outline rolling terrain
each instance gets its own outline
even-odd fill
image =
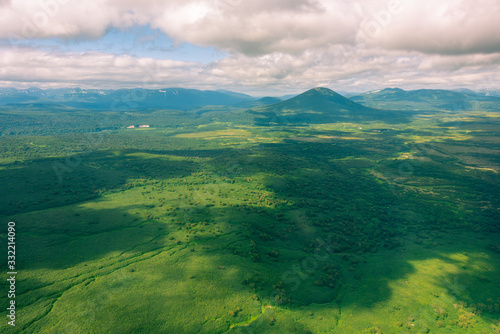
[[[193,89],[175,88],[168,88],[155,90],[147,89],[131,89],[109,90],[87,89],[74,88],[70,89],[50,89],[44,90],[37,88],[33,88],[22,90],[9,88],[0,90],[0,105],[31,104],[36,106],[45,105],[63,106],[67,108],[82,108],[94,110],[121,110],[159,108],[181,110],[191,110],[210,105],[230,105],[258,100],[248,95],[226,91],[202,91]]]
[[[327,88],[314,88],[290,99],[277,103],[253,109],[252,113],[257,115],[257,124],[262,125],[279,125],[284,124],[297,125],[302,124],[306,125],[311,124],[338,123],[338,122],[378,120],[389,122],[403,122],[407,121],[408,113],[391,110],[382,110],[364,106],[349,99]]]
[[[42,96],[29,100],[5,103],[0,109],[0,175],[3,185],[0,195],[0,221],[15,221],[18,277],[16,294],[17,316],[15,330],[0,322],[1,333],[448,333],[500,333],[500,147],[500,110],[492,98],[477,98],[462,92],[440,91],[415,93],[389,89],[348,99],[326,88],[315,88],[284,101],[276,98],[258,99],[224,91],[200,94],[196,100],[187,92],[161,100],[158,92],[125,108],[113,108],[112,91],[92,106],[88,98]],[[6,249],[7,227],[0,231],[1,248]],[[7,298],[3,293],[0,303],[6,306]]]
[[[382,90],[370,92],[350,97],[350,100],[370,106],[384,109],[411,110],[433,110],[456,111],[484,109],[489,110],[496,110],[500,99],[496,94],[479,93],[469,90],[452,91],[448,90],[424,89],[408,91],[403,90],[399,88],[387,88]]]

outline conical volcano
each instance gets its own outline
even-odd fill
[[[281,123],[300,124],[315,124],[365,120],[386,119],[392,117],[399,117],[403,116],[399,112],[391,111],[385,111],[367,107],[357,103],[327,88],[314,88],[288,100],[271,105],[253,109],[251,112],[261,116],[257,118],[257,124],[277,124]]]
[[[350,100],[328,88],[323,88],[319,87],[307,91],[293,98],[274,105],[274,107],[292,109],[306,111],[308,110],[320,112],[327,111],[368,111],[373,109],[364,106]]]

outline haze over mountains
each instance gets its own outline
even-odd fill
[[[424,89],[408,91],[397,88],[389,88],[352,96],[347,98],[327,88],[316,88],[298,95],[288,95],[281,98],[275,97],[269,97],[259,98],[244,94],[225,90],[212,91],[178,88],[169,88],[153,90],[149,89],[130,89],[108,90],[71,88],[63,89],[48,89],[44,90],[37,88],[22,89],[8,88],[0,88],[0,106],[11,105],[26,105],[43,106],[58,105],[73,108],[82,108],[102,110],[119,110],[157,108],[183,110],[187,111],[210,105],[231,106],[242,108],[252,108],[272,105],[268,112],[292,110],[301,111],[313,111],[322,112],[326,109],[340,111],[355,111],[359,113],[373,114],[370,108],[387,109],[399,109],[407,103],[405,110],[425,109],[452,110],[472,110],[479,102],[483,105],[500,103],[500,97],[487,93],[480,93],[465,89],[460,91]]]
[[[327,88],[314,88],[288,100],[275,104],[259,108],[255,108],[252,112],[261,117],[257,123],[263,124],[317,124],[331,122],[341,122],[350,119],[377,119],[400,118],[405,116],[397,111],[392,111],[380,110],[364,106],[349,99]]]
[[[350,99],[359,103],[374,107],[392,109],[401,109],[402,103],[406,104],[406,109],[434,109],[454,111],[459,110],[469,110],[474,109],[478,103],[500,103],[500,97],[492,95],[489,93],[476,92],[464,89],[457,91],[434,89],[424,89],[407,91],[397,88],[387,88],[381,90],[369,92],[362,94],[350,97]]]
[[[68,107],[80,108],[116,110],[125,109],[134,109],[139,107],[143,109],[154,108],[189,110],[208,105],[233,105],[244,102],[253,101],[257,99],[245,94],[226,91],[202,91],[193,89],[171,88],[154,90],[144,89],[130,89],[110,90],[88,89],[73,88],[67,89],[51,89],[43,90],[36,88],[21,90],[10,88],[0,89],[0,105],[15,104],[61,104]]]

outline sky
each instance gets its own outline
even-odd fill
[[[0,87],[26,88],[30,87],[51,88],[72,87],[108,89],[181,87],[208,90],[224,89],[256,95],[276,95],[299,92],[319,86],[345,92],[361,92],[391,87],[410,89],[430,88],[441,89],[466,88],[483,91],[500,89],[500,0],[162,0],[0,0]]]

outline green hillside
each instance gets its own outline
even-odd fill
[[[0,247],[7,251],[8,233],[7,222],[15,222],[16,262],[16,327],[7,325],[8,281],[2,280],[0,333],[233,333],[331,333],[335,334],[370,333],[465,333],[500,333],[500,151],[500,110],[401,112],[366,107],[325,88],[315,88],[291,99],[251,109],[207,106],[191,111],[164,109],[95,111],[82,108],[42,108],[29,104],[0,107],[0,177],[3,185],[0,194]],[[126,126],[148,124],[148,128]],[[8,273],[5,260],[2,272]]]
[[[397,88],[387,88],[382,90],[364,93],[364,94],[353,96],[350,99],[364,105],[379,108],[406,110],[440,110],[449,111],[472,110],[484,109],[491,110],[496,110],[496,107],[500,101],[499,97],[474,92],[470,90],[464,91],[457,91],[430,89],[424,89],[407,91]]]
[[[88,110],[112,110],[116,111],[137,110],[145,110],[149,108],[156,108],[186,110],[192,110],[209,105],[222,105],[227,106],[257,100],[248,95],[227,91],[203,91],[194,89],[174,88],[160,89],[129,89],[107,90],[73,88],[75,89],[48,89],[44,90],[36,88],[22,90],[10,88],[0,90],[0,106],[7,105],[13,105],[20,108],[29,103],[38,107],[45,106],[60,105],[70,108],[84,108]]]
[[[395,111],[386,111],[367,107],[357,103],[327,88],[314,88],[288,100],[275,104],[259,108],[256,108],[251,111],[253,114],[258,115],[257,120],[259,124],[316,124],[354,120],[390,120],[394,121],[395,118],[402,119],[406,118],[405,114]]]

